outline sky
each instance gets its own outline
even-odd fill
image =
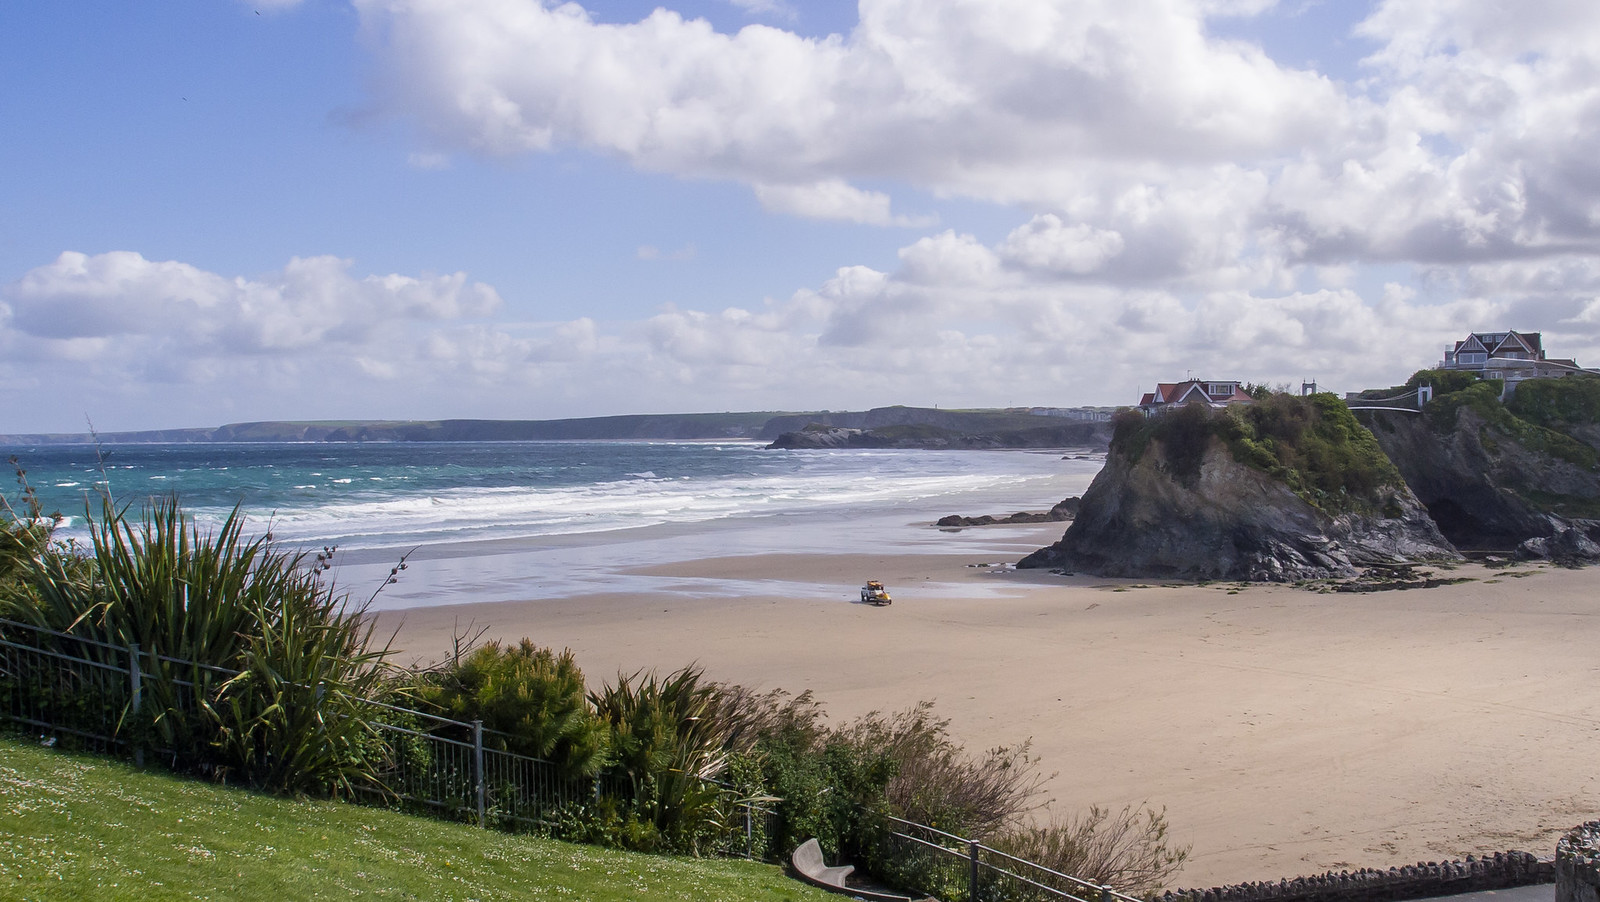
[[[275,419],[538,418],[664,412],[1130,404],[1157,382],[1193,377],[1343,390],[1395,385],[1470,331],[1541,331],[1550,354],[1600,366],[1600,5],[1588,0],[896,0],[688,0],[555,3],[536,0],[168,0],[152,4],[55,1],[0,4],[0,434],[168,428]]]

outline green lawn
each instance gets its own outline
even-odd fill
[[[282,799],[168,776],[97,757],[56,752],[12,737],[0,737],[0,899],[113,900],[207,899],[270,902],[305,899],[532,900],[828,900],[835,898],[785,877],[776,867],[746,862],[681,859],[634,854],[499,833],[341,803]]]

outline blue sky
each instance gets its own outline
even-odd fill
[[[145,5],[62,2],[0,6],[0,310],[0,432],[175,427],[274,418],[538,417],[735,409],[1114,404],[1187,371],[1270,383],[1312,378],[1341,390],[1399,381],[1468,329],[1543,329],[1548,349],[1588,362],[1600,353],[1600,165],[1591,151],[1600,132],[1600,17],[1588,4],[1555,2],[1519,12],[1482,0],[1366,4],[1259,0],[875,0],[802,4],[763,0],[556,5],[524,0],[281,0],[259,4],[213,0]]]

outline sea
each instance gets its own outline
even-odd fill
[[[686,580],[638,573],[655,565],[707,557],[773,553],[937,553],[950,550],[949,536],[931,525],[941,515],[1041,510],[1085,488],[1104,458],[1086,451],[773,450],[745,441],[468,442],[464,443],[212,443],[0,446],[0,458],[14,458],[47,510],[62,514],[58,537],[81,540],[104,495],[136,509],[153,498],[176,496],[203,527],[219,523],[237,506],[247,517],[247,532],[269,532],[283,545],[315,551],[332,548],[346,586],[381,586],[374,607],[387,608],[628,591],[725,594],[751,591],[748,581]],[[989,527],[993,543],[967,536],[963,550],[1014,553],[1006,528]],[[785,586],[804,595],[838,594],[840,586]],[[384,577],[405,557],[404,578],[391,584]],[[14,503],[21,485],[6,494]]]

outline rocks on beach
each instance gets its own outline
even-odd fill
[[[959,528],[994,525],[1025,524],[1068,521],[1076,517],[1081,501],[1080,497],[1074,496],[1059,502],[1046,512],[1018,512],[1002,517],[983,515],[972,517],[957,515],[950,515],[940,518],[935,525],[942,528]]]

